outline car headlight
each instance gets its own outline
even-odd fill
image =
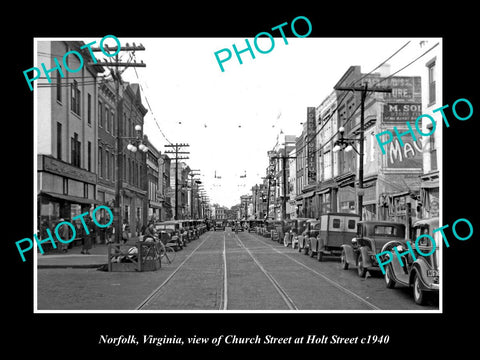
[[[431,270],[427,270],[427,276],[430,277],[438,277],[439,275],[439,271],[437,270],[429,269]]]

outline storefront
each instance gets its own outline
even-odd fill
[[[71,221],[75,217],[85,212],[93,210],[94,206],[100,203],[95,199],[96,191],[96,175],[83,169],[78,168],[59,160],[43,155],[39,155],[37,163],[38,188],[37,189],[37,226],[39,231],[45,231],[46,228],[53,229],[61,218],[67,221]]]
[[[425,219],[432,218],[440,216],[440,199],[439,184],[438,171],[437,174],[433,175],[430,174],[422,177],[420,192],[421,210],[421,217]]]

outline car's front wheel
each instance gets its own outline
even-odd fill
[[[340,259],[341,263],[341,268],[348,271],[349,265],[346,258],[346,253],[344,249],[343,248]]]

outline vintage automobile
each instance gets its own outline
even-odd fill
[[[214,231],[221,230],[225,231],[225,223],[222,221],[217,221],[219,220],[215,221],[214,226]]]
[[[298,239],[299,237],[303,232],[305,228],[307,219],[309,218],[295,218],[297,219],[292,219],[288,222],[290,222],[290,235],[288,239],[293,249],[294,249],[299,246],[298,245]],[[288,243],[287,246],[289,245]]]
[[[271,237],[271,233],[274,229],[274,221],[272,220],[266,220],[264,223],[264,227],[262,233],[263,236],[267,238],[269,238]]]
[[[286,221],[276,220],[272,222],[270,232],[271,232],[270,236],[272,240],[276,241],[279,243],[283,243],[286,226]]]
[[[304,237],[303,236],[304,242],[304,254],[312,257],[317,254],[318,236],[320,235],[321,221],[314,219],[309,219],[306,223],[307,225]]]
[[[310,249],[316,256],[318,261],[323,261],[325,255],[332,256],[340,256],[342,252],[342,245],[349,243],[356,232],[357,224],[360,218],[359,214],[349,213],[335,213],[320,214],[320,231],[316,237],[310,237],[308,245]]]
[[[385,266],[385,280],[387,288],[393,288],[398,284],[410,287],[413,287],[413,295],[415,303],[423,306],[428,298],[435,295],[438,299],[439,287],[439,251],[438,247],[442,241],[440,232],[433,233],[434,229],[439,227],[439,218],[433,218],[416,221],[413,225],[409,242],[414,251],[416,260],[409,254],[402,257],[402,267],[397,257],[394,255],[392,261]],[[405,243],[395,241],[391,241],[383,246],[382,251],[393,251],[396,246],[398,253],[403,253],[407,248]],[[429,235],[420,238],[415,248],[415,242],[418,237],[424,234]],[[431,238],[435,240],[435,244],[431,243]],[[417,248],[419,249],[422,254],[418,253]],[[388,261],[383,257],[383,261]]]
[[[158,222],[154,224],[155,231],[157,232],[159,239],[163,242],[165,246],[171,246],[177,251],[182,249],[184,245],[180,235],[180,224],[176,221],[166,221],[164,222]]]
[[[383,246],[387,243],[392,241],[396,241],[403,244],[405,240],[405,225],[397,222],[383,221],[360,221],[357,225],[357,231],[355,237],[351,239],[351,244],[342,244],[341,265],[344,270],[348,269],[350,264],[357,267],[357,272],[360,277],[365,277],[367,271],[372,270],[380,270],[376,256],[376,254],[380,253]]]
[[[256,220],[248,220],[247,223],[247,230],[249,233],[252,232],[256,232],[257,224],[260,221]]]

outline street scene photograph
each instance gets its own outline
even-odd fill
[[[449,251],[442,228],[442,132],[456,121],[471,118],[474,108],[466,97],[444,105],[442,38],[404,37],[311,37],[312,23],[304,15],[285,20],[288,26],[259,28],[257,37],[146,37],[138,38],[101,34],[97,37],[34,37],[34,64],[23,73],[34,98],[34,241],[16,242],[22,261],[32,254],[34,271],[34,313],[100,312],[285,313],[441,313],[443,309],[443,252]],[[457,240],[468,240],[474,229],[466,218],[449,224]],[[457,241],[448,233],[450,245]]]

